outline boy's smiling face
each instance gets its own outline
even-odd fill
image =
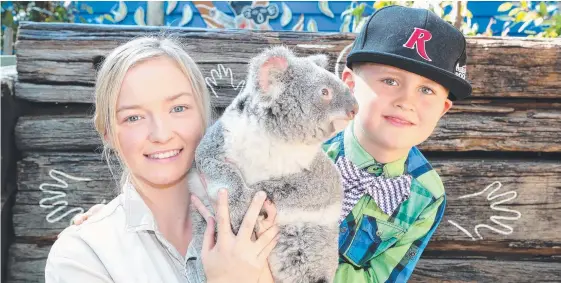
[[[355,125],[362,127],[361,140],[367,139],[366,143],[372,146],[365,146],[375,150],[402,152],[407,152],[411,147],[423,142],[431,135],[439,120],[452,106],[452,102],[448,97],[448,90],[438,83],[413,73],[395,67],[370,63],[364,63],[351,70],[346,68],[342,75],[342,79],[351,89],[359,104],[358,114],[355,118]],[[356,131],[357,137],[360,132]]]

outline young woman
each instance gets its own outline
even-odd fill
[[[198,178],[192,167],[195,149],[204,133],[210,118],[209,96],[201,73],[192,59],[171,39],[143,37],[131,41],[115,49],[105,60],[98,73],[95,92],[95,127],[104,143],[104,153],[108,160],[114,155],[118,161],[118,167],[110,166],[113,173],[117,168],[121,177],[121,194],[83,222],[65,229],[51,248],[45,270],[46,282],[190,282],[257,282],[272,281],[266,258],[276,244],[278,228],[270,222],[258,225],[271,228],[259,232],[259,238],[253,241],[251,229],[242,230],[235,236],[230,230],[226,192],[221,193],[216,205],[218,234],[214,243],[214,219],[197,198],[190,198],[189,183]],[[192,241],[193,204],[208,222],[201,254]],[[247,213],[245,226],[254,228],[260,208],[264,207],[274,215],[274,209],[264,203],[264,194],[258,194]]]

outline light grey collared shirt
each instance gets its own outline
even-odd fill
[[[193,283],[206,282],[199,254],[194,244],[190,243],[186,254],[182,255],[164,237],[162,233],[158,231],[157,225],[150,210],[138,193],[132,186],[125,186],[123,193],[106,205],[102,209],[79,226],[71,226],[65,229],[51,248],[47,261],[45,271],[45,283],[74,282],[129,282],[133,283],[152,282],[178,283],[182,282]]]

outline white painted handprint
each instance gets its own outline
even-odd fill
[[[482,191],[462,196],[457,199],[461,199],[472,198],[487,193],[486,199],[491,202],[490,207],[493,211],[503,212],[502,216],[494,215],[489,218],[489,219],[498,226],[494,227],[486,224],[477,224],[473,229],[474,232],[479,239],[483,239],[479,231],[482,228],[486,228],[497,233],[504,235],[512,234],[514,228],[500,221],[507,220],[519,220],[522,214],[518,211],[498,206],[502,204],[513,200],[517,198],[517,191],[508,191],[498,194],[498,191],[501,189],[502,185],[499,181],[495,181],[484,189]],[[473,240],[477,240],[469,231],[454,221],[449,219],[448,222],[456,227],[463,232]]]
[[[230,86],[239,93],[243,88],[245,84],[245,80],[242,80],[236,84],[234,81],[232,70],[223,66],[222,64],[218,64],[216,69],[212,69],[210,73],[210,77],[205,77],[205,81],[207,85],[215,96],[218,97],[216,90],[219,80],[224,80],[229,81]]]

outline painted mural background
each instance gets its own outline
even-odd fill
[[[561,1],[151,1],[2,1],[2,54],[13,54],[5,52],[5,28],[10,28],[13,39],[7,46],[13,46],[19,21],[63,22],[74,22],[94,24],[139,25],[153,25],[149,19],[154,19],[154,10],[159,16],[158,25],[181,27],[197,27],[223,29],[239,28],[244,29],[300,31],[305,32],[357,32],[370,14],[387,5],[401,5],[428,8],[457,27],[467,36],[520,36],[559,37],[561,33]]]
[[[354,32],[360,25],[360,21],[381,7],[394,4],[429,8],[450,22],[454,22],[457,12],[456,1],[160,1],[164,18],[164,25],[172,26],[219,28],[243,28],[267,30],[317,31],[336,32]],[[461,1],[462,30],[465,34],[472,35],[482,34],[493,35],[525,36],[539,30],[546,24],[545,20],[559,14],[561,3],[554,1]],[[51,9],[44,9],[42,4],[28,5],[27,10],[35,10],[39,12],[63,14],[71,19],[66,19],[60,15],[53,20],[105,24],[147,25],[147,1],[46,1],[63,7]],[[2,1],[2,13],[13,9],[13,1]],[[14,14],[15,22],[25,15]],[[35,1],[25,1],[20,3],[32,3]],[[535,20],[540,17],[544,19]]]

